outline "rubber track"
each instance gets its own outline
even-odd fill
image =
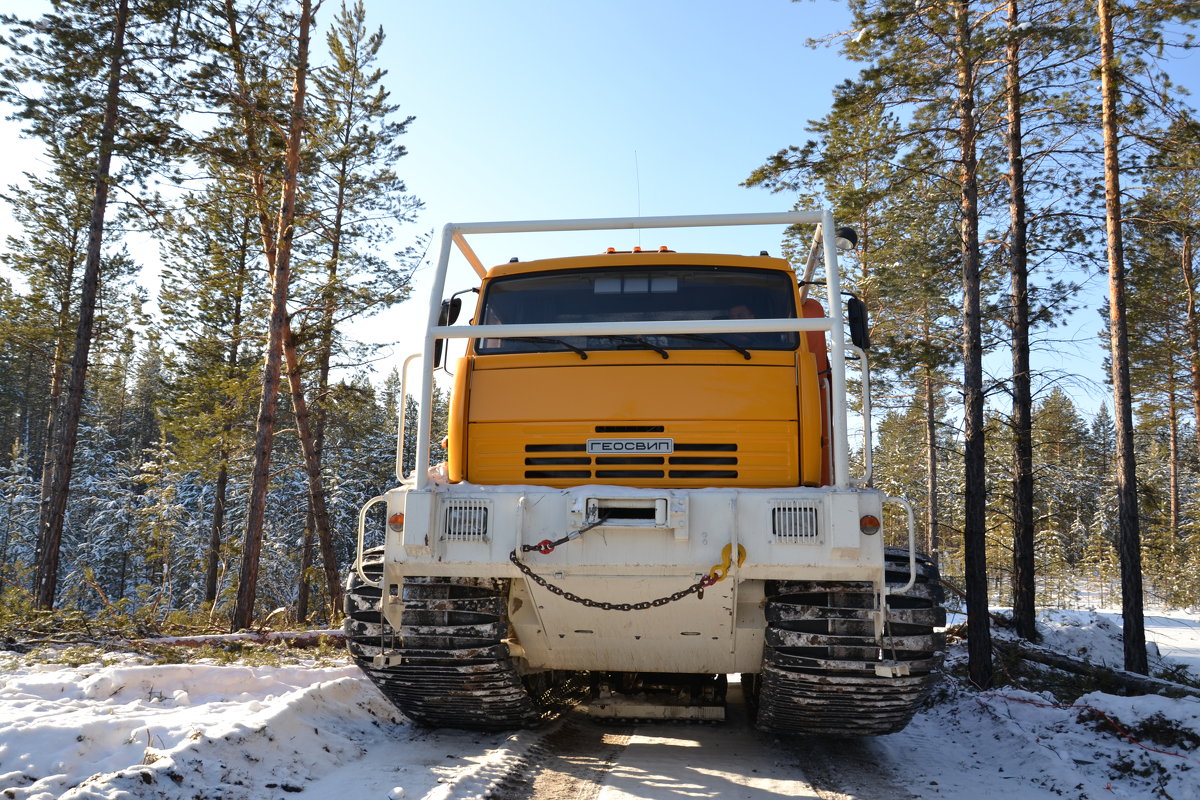
[[[346,585],[344,627],[348,648],[356,663],[392,703],[411,719],[427,726],[496,731],[533,726],[543,719],[565,695],[575,691],[573,680],[553,681],[559,674],[534,675],[528,685],[516,671],[503,640],[508,628],[503,582],[489,579],[407,578],[403,587],[403,626],[398,633],[383,619],[380,609],[380,589],[363,583],[352,569]],[[365,551],[362,570],[371,581],[382,578],[382,548]],[[375,666],[372,658],[379,654],[394,656],[391,666]]]
[[[871,614],[875,603],[872,583],[780,581],[768,584],[767,621],[762,674],[753,681],[757,688],[757,727],[769,733],[860,737],[898,732],[907,725],[929,690],[943,655],[944,635],[933,630],[944,625],[945,615],[936,566],[929,559],[917,558],[918,580],[908,594],[888,596],[888,619],[882,652],[875,639]],[[889,547],[886,553],[886,579],[890,585],[903,585],[908,579],[908,551]],[[875,666],[881,664],[907,665],[911,674],[895,678],[877,676]]]

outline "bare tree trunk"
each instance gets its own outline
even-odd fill
[[[1113,36],[1113,0],[1098,0],[1098,10],[1101,59],[1100,64],[1105,185],[1107,249],[1109,277],[1109,324],[1113,383],[1119,535],[1118,546],[1121,561],[1123,634],[1125,669],[1142,674],[1149,673],[1145,639],[1139,520],[1137,504],[1136,457],[1134,449],[1126,309],[1125,273],[1121,224],[1119,141],[1117,114],[1118,91]]]
[[[129,13],[128,0],[119,0],[115,16],[104,113],[100,135],[93,202],[89,224],[89,234],[74,351],[72,355],[69,390],[62,412],[55,452],[53,477],[45,530],[40,538],[43,548],[38,557],[35,605],[45,611],[54,607],[61,541],[84,395],[89,353],[94,324],[112,155],[118,121],[118,111],[125,46],[125,34]]]
[[[312,432],[306,398],[304,394],[293,332],[289,325],[284,334],[283,347],[286,360],[294,414],[305,460],[309,489],[309,500],[322,558],[330,604],[330,619],[336,619],[341,608],[340,576],[333,547],[330,520],[327,509],[319,456]]]
[[[1195,687],[1133,673],[1116,670],[1106,665],[1096,664],[1039,647],[1033,647],[1018,642],[1001,640],[996,643],[997,649],[1006,653],[1072,673],[1093,678],[1101,678],[1106,683],[1110,682],[1119,686],[1129,695],[1149,694],[1170,697],[1200,697],[1200,690]]]
[[[45,536],[47,532],[54,472],[54,463],[61,398],[65,372],[65,329],[69,320],[69,295],[64,295],[60,303],[58,332],[52,357],[53,361],[44,435],[40,492],[37,553],[34,563],[40,563],[46,547]],[[74,263],[69,267],[68,286],[73,282]],[[37,574],[33,591],[37,591]]]
[[[296,615],[298,623],[303,624],[309,614],[310,583],[309,574],[312,564],[313,553],[312,542],[312,533],[314,525],[310,500],[309,508],[306,514],[306,524],[302,535],[301,558],[299,581],[297,591],[297,602]]]
[[[1186,301],[1186,330],[1188,345],[1189,368],[1191,387],[1193,418],[1196,425],[1200,427],[1200,331],[1200,320],[1197,313],[1197,294],[1193,264],[1192,232],[1183,232],[1181,249],[1181,270],[1187,294]],[[1200,448],[1200,435],[1196,443]]]
[[[277,236],[272,271],[272,298],[267,347],[256,436],[242,565],[233,624],[234,630],[249,628],[253,619],[262,535],[281,368],[283,344],[288,323],[287,304],[290,279],[290,262],[300,161],[301,139],[305,124],[304,106],[311,20],[311,0],[301,0],[301,12],[297,30],[296,66],[284,174],[283,193],[276,232]]]
[[[926,367],[924,382],[925,419],[927,476],[926,483],[926,504],[927,510],[926,531],[927,553],[934,562],[940,564],[939,516],[940,512],[938,496],[938,473],[937,410],[938,396],[932,370]]]
[[[206,564],[205,589],[204,600],[211,605],[215,605],[217,597],[218,574],[221,548],[224,535],[228,477],[228,454],[223,448],[219,455],[220,463],[214,490],[214,506]]]
[[[968,670],[971,680],[980,688],[988,688],[992,681],[991,644],[986,563],[986,492],[980,270],[975,103],[975,65],[969,18],[970,0],[957,0],[955,6],[959,119],[960,169],[961,251],[963,278],[964,437],[965,455],[964,553],[968,622]]]
[[[1008,0],[1008,39],[1006,50],[1006,97],[1009,122],[1007,141],[1008,146],[1011,234],[1009,257],[1010,266],[1013,384],[1012,388],[1013,468],[1013,621],[1017,634],[1028,640],[1037,642],[1036,615],[1033,453],[1032,432],[1032,401],[1030,363],[1028,277],[1026,233],[1027,229],[1024,174],[1020,72],[1020,40],[1017,30],[1018,0]]]
[[[1175,371],[1175,355],[1172,349],[1168,354],[1168,409],[1169,508],[1169,535],[1172,543],[1177,541],[1181,526],[1180,511],[1179,448],[1179,408],[1177,382]]]

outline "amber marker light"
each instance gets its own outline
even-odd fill
[[[881,523],[878,517],[871,515],[865,515],[860,518],[860,529],[863,534],[872,535],[877,534],[881,527]]]
[[[404,526],[404,514],[399,512],[390,516],[388,520],[388,527],[395,532],[399,532],[403,530]]]
[[[659,252],[662,253],[669,252],[669,248],[665,245],[661,246],[660,245]]]

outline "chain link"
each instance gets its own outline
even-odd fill
[[[702,600],[704,589],[716,582],[708,575],[703,576],[694,584],[670,595],[652,600],[633,603],[613,603],[606,601],[599,601],[579,596],[553,584],[534,572],[518,558],[515,548],[510,554],[509,559],[522,573],[547,590],[571,602],[575,602],[590,608],[598,608],[604,610],[629,611],[639,611],[662,606],[682,599],[694,593]]]

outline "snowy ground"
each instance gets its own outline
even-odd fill
[[[19,656],[0,654],[0,799],[101,798],[201,798],[211,800],[304,797],[343,800],[445,800],[486,797],[538,743],[541,733],[487,734],[423,730],[406,723],[353,667],[309,665],[279,667],[138,664],[132,657],[76,667],[31,662]],[[845,745],[859,761],[880,763],[895,793],[878,790],[848,795],[861,798],[1005,796],[1006,800],[1053,798],[1168,798],[1200,800],[1200,701],[1090,694],[1070,708],[1057,707],[1049,696],[1011,689],[976,694],[947,681],[932,704],[902,733]],[[674,800],[683,796],[757,799],[796,795],[804,776],[794,743],[778,742],[779,752],[768,756],[778,775],[726,756],[743,743],[734,721],[725,726],[638,729],[615,761],[601,797],[635,800]],[[1119,616],[1086,612],[1049,612],[1041,619],[1048,647],[1108,664],[1120,664]],[[1200,675],[1200,616],[1169,613],[1148,618],[1149,634],[1167,661],[1184,662]],[[677,757],[654,759],[667,742]],[[671,762],[688,780],[668,774]]]

